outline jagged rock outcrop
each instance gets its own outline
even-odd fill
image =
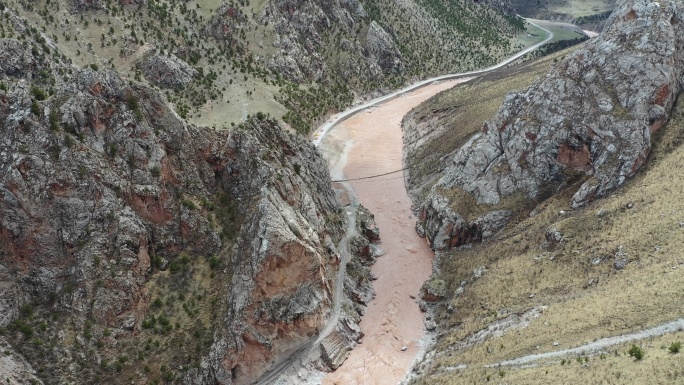
[[[296,82],[324,80],[329,73],[329,67],[323,54],[325,40],[324,36],[329,30],[338,28],[346,34],[350,34],[367,19],[368,15],[359,1],[355,0],[347,0],[343,1],[335,0],[295,2],[285,0],[273,2],[265,11],[263,20],[273,24],[276,33],[272,44],[279,50],[268,60],[268,67],[284,76],[288,79]],[[355,46],[352,52],[357,54],[362,51],[359,41],[349,42]],[[358,68],[359,72],[353,75],[358,76],[368,71],[368,64]]]
[[[244,43],[240,41],[240,36],[247,25],[248,21],[247,15],[236,4],[223,2],[215,12],[215,16],[211,18],[209,22],[205,27],[205,33],[224,44],[229,51],[236,50],[240,51],[244,49]]]
[[[394,42],[391,36],[374,21],[372,21],[369,27],[366,39],[366,44],[365,48],[368,53],[369,58],[373,60],[375,65],[379,67],[382,73],[401,73],[403,66],[401,60],[401,55]]]
[[[15,362],[29,362],[45,383],[131,382],[121,371],[143,375],[142,381],[175,378],[198,384],[248,384],[318,332],[329,315],[337,272],[337,246],[345,227],[344,216],[330,185],[326,163],[309,142],[284,130],[277,122],[260,115],[233,129],[220,131],[188,125],[168,106],[162,96],[148,87],[123,80],[115,71],[75,67],[53,55],[45,55],[29,34],[25,40],[0,39],[0,137],[0,328],[16,353]],[[146,375],[137,370],[146,365],[154,366]],[[131,363],[134,354],[148,361]]]
[[[423,300],[427,302],[435,302],[445,299],[447,294],[446,291],[446,283],[443,279],[433,278],[423,283],[420,291],[420,295]]]
[[[140,62],[139,67],[147,80],[160,87],[167,88],[178,89],[193,81],[197,75],[197,71],[185,62],[172,54],[167,55],[161,55],[157,53],[150,53]]]
[[[519,208],[521,200],[541,198],[571,180],[583,177],[587,179],[573,195],[572,206],[579,207],[591,200],[605,195],[622,185],[640,169],[648,159],[651,135],[667,122],[672,105],[684,83],[684,4],[676,1],[621,0],[601,37],[574,53],[554,67],[546,78],[537,80],[525,91],[508,95],[496,116],[482,126],[482,132],[474,137],[448,161],[442,177],[432,189],[422,208],[422,218],[428,239],[434,249],[443,249],[479,239],[485,231],[491,232],[501,228],[511,214]],[[485,214],[477,218],[466,218],[462,213],[465,203],[483,205]]]
[[[349,242],[350,259],[346,266],[346,274],[343,288],[345,295],[342,299],[341,311],[338,322],[332,333],[323,340],[321,346],[321,358],[326,367],[334,371],[345,361],[351,350],[355,348],[364,335],[358,325],[366,311],[367,305],[374,298],[375,293],[371,282],[373,278],[370,268],[381,252],[377,244],[380,240],[379,231],[375,223],[373,215],[362,206],[358,206],[356,216],[356,228]]]
[[[0,351],[2,351],[2,355],[0,355],[0,379],[3,383],[12,384],[22,384],[26,383],[39,385],[43,385],[43,383],[36,375],[37,373],[25,359],[14,351],[11,346],[4,337],[0,336]]]
[[[509,32],[515,12],[509,0],[490,0],[481,5],[467,1],[432,5],[411,1],[396,3],[373,3],[365,10],[363,3],[356,0],[330,0],[294,2],[287,0],[278,0],[268,4],[259,15],[259,24],[273,26],[274,33],[271,41],[265,39],[263,45],[273,45],[278,51],[267,55],[264,60],[269,69],[294,82],[312,82],[333,81],[347,83],[351,80],[354,89],[366,87],[368,83],[380,83],[385,79],[406,75],[411,71],[422,74],[429,65],[431,71],[444,71],[448,59],[442,64],[426,63],[413,48],[414,43],[434,50],[435,62],[443,56],[465,61],[459,38],[470,39],[459,34],[472,32],[470,27],[461,31],[452,30],[451,20],[458,12],[466,12],[458,17],[491,18],[488,23],[501,23],[502,31]],[[480,48],[474,46],[469,53],[475,57]],[[488,52],[481,60],[492,60]],[[506,44],[497,39],[493,44]]]

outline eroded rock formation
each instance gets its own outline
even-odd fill
[[[139,66],[147,80],[160,87],[167,88],[178,89],[193,81],[197,75],[197,71],[182,60],[172,54],[166,55],[160,54],[155,52],[148,55],[143,59]]]
[[[168,105],[162,95],[141,84],[125,81],[113,70],[73,67],[62,55],[46,55],[34,41],[39,31],[23,40],[0,38],[0,213],[0,328],[13,353],[13,364],[24,369],[16,375],[51,383],[144,382],[154,379],[178,379],[197,384],[248,384],[318,333],[330,315],[334,285],[338,278],[338,245],[345,228],[345,216],[331,187],[326,163],[308,141],[285,130],[263,114],[227,131],[188,125]],[[360,267],[349,283],[352,309],[369,299],[368,272]],[[346,318],[352,330],[362,309]],[[48,39],[41,44],[57,49]]]
[[[602,35],[555,66],[545,78],[537,80],[526,91],[509,94],[496,115],[482,126],[482,132],[474,137],[448,160],[441,178],[432,189],[422,208],[425,233],[434,249],[444,249],[476,240],[501,228],[519,207],[521,201],[538,199],[572,179],[586,178],[572,198],[572,206],[579,207],[618,188],[643,167],[649,156],[651,135],[667,122],[672,105],[684,83],[684,5],[677,1],[621,0]],[[474,217],[463,216],[464,205],[474,203],[485,206],[485,213]]]

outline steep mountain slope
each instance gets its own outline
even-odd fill
[[[645,164],[651,147],[650,136],[667,122],[670,110],[681,87],[684,64],[684,44],[680,21],[682,10],[678,3],[623,2],[611,18],[609,26],[601,37],[562,61],[546,77],[535,82],[527,91],[508,95],[497,115],[482,126],[481,133],[473,137],[449,160],[440,179],[433,187],[422,208],[422,218],[427,236],[433,248],[439,250],[461,245],[501,229],[510,218],[521,201],[542,199],[567,184],[582,178],[583,183],[573,196],[573,207],[579,207],[594,199],[605,195],[623,184]],[[473,217],[461,214],[470,210],[473,201],[482,206],[482,212]]]
[[[250,1],[197,1],[179,2],[175,0],[121,1],[42,0],[37,2],[7,0],[2,3],[45,33],[45,38],[59,44],[63,53],[77,64],[116,68],[123,76],[160,87],[181,117],[189,117],[193,123],[207,126],[237,124],[259,111],[281,117],[297,131],[306,132],[328,113],[342,109],[355,99],[376,91],[398,87],[416,77],[484,66],[516,49],[515,35],[522,32],[521,21],[515,18],[509,1],[484,2],[431,0],[412,0],[396,3],[383,0]],[[161,68],[152,71],[152,64]]]
[[[333,287],[338,279],[345,279],[348,298],[347,326],[357,322],[369,295],[369,256],[362,240],[352,261],[356,267],[349,278],[338,277],[337,245],[345,230],[346,217],[330,185],[326,163],[308,141],[289,132],[262,113],[236,127],[220,131],[188,124],[173,111],[159,93],[143,84],[123,80],[115,71],[94,66],[80,68],[70,64],[57,45],[6,7],[3,12],[3,34],[22,38],[0,37],[0,194],[0,341],[12,354],[6,367],[33,365],[34,375],[45,383],[147,383],[151,381],[239,384],[249,383],[320,331],[330,314]],[[31,377],[30,367],[10,374]],[[372,230],[372,220],[368,219],[361,233]]]
[[[547,357],[543,355],[580,347],[598,339],[636,332],[681,318],[680,298],[682,252],[680,171],[683,122],[681,94],[684,67],[681,23],[684,9],[678,1],[652,2],[637,0],[621,0],[603,36],[572,53],[562,52],[545,62],[558,61],[547,75],[539,77],[526,91],[509,94],[495,116],[483,125],[470,120],[492,110],[488,104],[473,112],[462,105],[472,92],[484,104],[504,87],[519,87],[531,77],[522,71],[509,71],[513,78],[491,76],[437,97],[404,120],[407,163],[411,173],[422,172],[408,178],[420,198],[421,186],[434,184],[423,206],[424,232],[437,252],[437,264],[427,288],[440,287],[440,296],[422,295],[432,303],[437,324],[436,346],[415,370],[414,384],[454,384],[496,381],[532,384],[565,383],[649,383],[677,381],[679,356],[667,348],[682,340],[682,333]],[[438,181],[425,178],[427,170],[415,166],[414,159],[426,159],[443,177]],[[514,362],[517,357],[539,356],[520,365]],[[637,357],[627,350],[646,352]],[[495,204],[486,200],[496,195]]]
[[[575,22],[579,24],[593,23],[605,21],[615,7],[616,0],[547,0],[543,1],[537,0],[513,0],[513,4],[518,12],[523,16],[527,17],[570,22]]]
[[[398,8],[387,2],[199,2],[153,1],[129,2],[50,0],[35,2],[15,0],[0,3],[0,136],[0,211],[0,339],[7,353],[3,365],[12,379],[50,383],[126,382],[249,383],[307,344],[327,324],[338,280],[343,279],[342,313],[334,326],[335,348],[322,352],[320,366],[336,367],[362,334],[356,325],[372,295],[369,267],[374,258],[367,244],[378,237],[370,214],[365,213],[350,248],[352,254],[346,276],[338,277],[338,245],[347,227],[345,214],[330,186],[325,163],[306,140],[289,132],[261,110],[282,118],[302,133],[329,111],[345,107],[355,96],[402,84],[414,76],[486,64],[514,49],[513,37],[520,27],[507,2],[494,2],[498,8],[467,2],[407,2]]]

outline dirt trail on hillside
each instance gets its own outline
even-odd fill
[[[544,359],[554,358],[571,355],[592,354],[603,351],[609,347],[623,343],[661,336],[665,334],[673,333],[684,330],[684,319],[679,319],[651,328],[628,334],[609,337],[600,339],[590,343],[577,347],[544,353],[529,355],[510,360],[500,362],[486,367],[491,367],[525,365]]]
[[[417,297],[419,289],[431,272],[433,254],[424,240],[417,235],[414,229],[416,219],[411,210],[411,203],[404,184],[403,171],[385,176],[350,182],[360,202],[374,214],[386,254],[378,259],[372,270],[377,279],[374,283],[377,296],[369,305],[367,314],[363,317],[360,326],[365,335],[363,343],[354,349],[348,359],[337,371],[326,376],[322,384],[334,384],[395,385],[404,377],[419,349],[418,343],[424,334],[423,316],[412,296]],[[343,148],[347,145],[351,145],[344,171],[345,177],[349,179],[360,178],[400,170],[402,166],[402,139],[401,120],[410,110],[437,93],[469,79],[457,79],[427,86],[360,113],[339,124],[324,140],[323,146],[329,148]]]

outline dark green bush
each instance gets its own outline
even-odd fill
[[[31,106],[30,109],[31,113],[37,116],[40,116],[41,114],[41,110],[39,105],[36,100],[32,100]]]
[[[47,97],[45,91],[40,88],[36,87],[32,87],[31,90],[32,94],[36,100],[41,101],[45,100]]]
[[[672,342],[672,343],[669,348],[669,351],[674,354],[679,353],[681,349],[682,343],[678,341],[676,342]]]
[[[628,351],[629,356],[633,357],[637,360],[641,360],[644,356],[644,352],[641,348],[634,344],[633,344]]]

